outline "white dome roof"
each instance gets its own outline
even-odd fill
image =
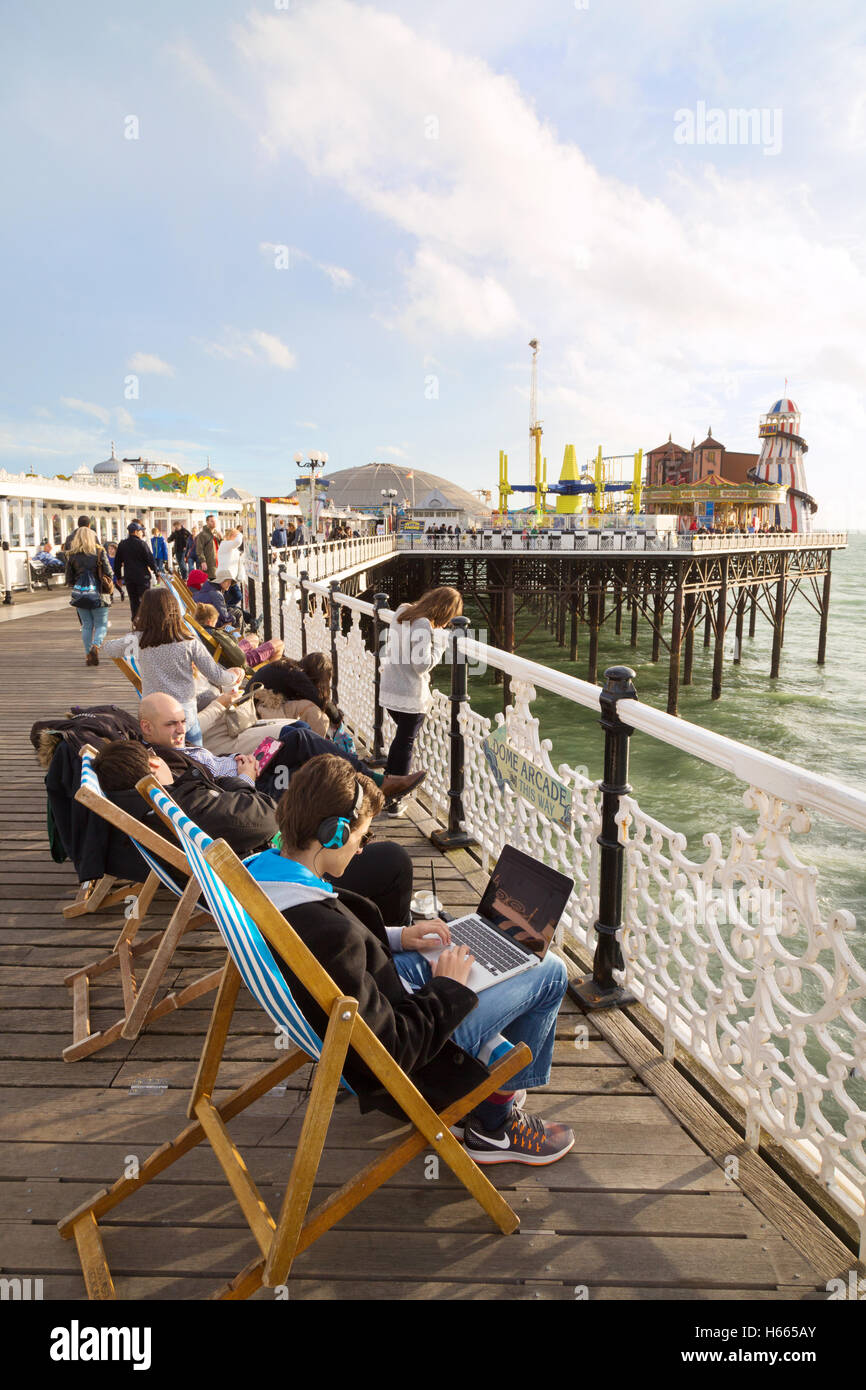
[[[114,441],[112,441],[110,458],[99,463],[93,469],[94,474],[101,475],[111,474],[116,475],[122,474],[135,476],[135,470],[132,465],[125,462],[116,456]]]

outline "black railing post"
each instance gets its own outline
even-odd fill
[[[374,663],[374,733],[373,758],[368,760],[373,766],[384,766],[383,711],[380,700],[381,642],[381,634],[385,626],[380,617],[380,610],[388,606],[388,595],[378,591],[374,596],[373,631]]]
[[[461,616],[451,620],[450,651],[452,666],[451,676],[450,769],[448,829],[432,832],[431,841],[439,849],[463,848],[475,842],[472,837],[460,827],[464,817],[463,802],[465,757],[464,739],[459,720],[462,704],[467,700],[467,676],[465,654],[458,646],[457,638],[469,628],[469,619]]]
[[[306,619],[309,611],[309,599],[305,585],[309,578],[309,573],[306,569],[300,572],[300,592],[301,628],[301,651],[302,657],[306,656],[307,650]]]
[[[9,541],[3,540],[2,545],[2,561],[3,569],[4,605],[12,605],[14,602],[12,590],[10,551]]]
[[[340,629],[340,610],[336,598],[338,590],[338,583],[332,580],[329,584],[329,619],[332,673],[331,684],[331,696],[334,703],[339,704],[338,687],[338,665],[337,634]]]
[[[631,668],[616,666],[605,670],[605,685],[600,693],[601,725],[605,732],[604,777],[600,787],[602,795],[602,823],[597,842],[600,846],[599,867],[599,914],[595,926],[597,938],[592,975],[570,991],[585,1010],[607,1008],[634,1002],[635,996],[614,981],[613,969],[622,969],[624,964],[617,936],[621,924],[623,889],[624,854],[616,820],[622,798],[631,791],[628,781],[629,744],[632,728],[620,720],[617,711],[618,700],[638,698],[632,683],[635,673]]]

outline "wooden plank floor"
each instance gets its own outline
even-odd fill
[[[630,1299],[797,1299],[827,1297],[812,1267],[718,1168],[592,1026],[585,1047],[574,1046],[578,1014],[566,1003],[560,1019],[552,1081],[536,1108],[573,1126],[578,1137],[573,1153],[554,1167],[533,1171],[511,1165],[492,1174],[522,1219],[520,1235],[501,1238],[445,1171],[435,1178],[420,1158],[296,1261],[291,1298]],[[67,608],[0,627],[0,742],[6,794],[0,805],[0,1201],[3,1274],[43,1277],[46,1300],[85,1296],[74,1245],[59,1238],[55,1221],[181,1128],[212,995],[166,1018],[133,1043],[121,1042],[77,1063],[65,1064],[59,1054],[71,1036],[71,999],[62,977],[111,948],[119,918],[112,912],[66,921],[60,913],[78,886],[70,864],[54,865],[47,850],[43,777],[27,737],[33,720],[63,714],[70,704],[115,702],[134,711],[136,697],[112,664],[85,669],[75,618]],[[119,1298],[205,1298],[253,1255],[253,1243],[213,1157],[200,1148],[111,1215],[103,1227]],[[267,1200],[276,1203],[300,1127],[303,1073],[235,1120],[231,1130]],[[323,1189],[341,1183],[378,1151],[395,1124],[378,1116],[359,1118],[347,1097],[335,1114],[320,1175]],[[470,858],[449,862],[424,839],[417,815],[387,822],[387,831],[418,860],[424,886],[432,856],[442,897],[452,911],[478,902]],[[235,1085],[274,1053],[274,1032],[250,999],[238,1012],[223,1078]],[[223,958],[216,936],[195,931],[178,952],[166,984],[180,986]],[[93,1028],[117,1016],[117,989],[94,990]],[[113,632],[125,631],[126,607],[113,609]],[[165,1086],[138,1089],[145,1079]]]

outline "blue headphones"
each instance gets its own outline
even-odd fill
[[[336,848],[341,848],[345,846],[351,833],[351,823],[357,819],[363,805],[364,797],[364,790],[360,782],[356,780],[355,784],[356,790],[354,802],[349,816],[333,817],[327,818],[320,823],[316,833],[316,837],[323,849]]]

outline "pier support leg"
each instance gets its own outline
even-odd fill
[[[748,636],[752,639],[755,635],[756,627],[757,605],[757,587],[753,586],[751,592],[749,623]]]
[[[591,580],[589,592],[589,624],[590,630],[587,680],[591,683],[597,682],[599,631],[603,609],[603,588],[600,579],[595,576]]]
[[[685,626],[686,630],[684,644],[682,685],[687,686],[692,684],[694,639],[695,627],[697,616],[695,611],[697,602],[695,594],[690,593],[685,596]]]
[[[661,632],[663,624],[664,606],[664,576],[661,569],[657,576],[654,588],[653,601],[653,629],[651,661],[655,663],[659,660],[661,636]]]
[[[514,617],[513,560],[507,564],[505,579],[505,588],[503,596],[503,649],[511,654],[514,650],[515,634]],[[503,673],[503,712],[507,709],[511,701],[511,676],[507,673]]]
[[[825,664],[827,631],[830,597],[831,577],[829,552],[828,554],[828,570],[824,577],[821,605],[821,611],[817,662],[819,666]]]
[[[680,652],[682,633],[683,603],[683,567],[681,562],[677,565],[676,581],[673,602],[670,649],[668,692],[667,712],[674,715],[678,714],[678,699],[680,676]]]
[[[705,648],[709,648],[712,628],[712,623],[711,596],[708,592],[703,598],[705,612],[704,617],[704,623],[703,644]]]
[[[725,633],[727,610],[727,580],[729,559],[726,554],[721,560],[721,579],[717,603],[714,659],[711,698],[716,701],[721,696]]]
[[[639,609],[638,594],[636,588],[632,588],[632,595],[631,620],[630,644],[631,648],[637,648],[637,643]]]
[[[787,579],[785,569],[777,582],[773,618],[773,640],[770,678],[776,678],[779,674],[781,650],[783,643],[783,636]]]
[[[578,635],[579,629],[578,606],[578,597],[576,593],[572,593],[570,604],[570,658],[571,662],[576,662],[578,654]]]
[[[622,632],[623,587],[621,579],[617,579],[614,584],[615,602],[615,635],[620,636]]]
[[[741,658],[745,610],[747,595],[745,588],[741,588],[737,596],[736,605],[735,646],[734,648],[733,664],[740,664]]]

